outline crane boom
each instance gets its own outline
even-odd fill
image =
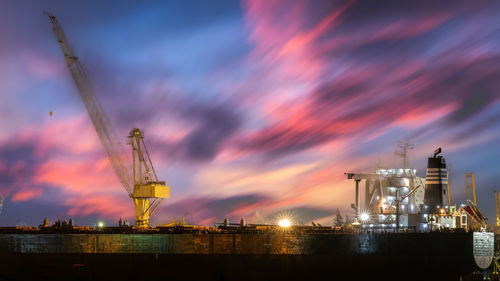
[[[85,70],[73,52],[71,47],[59,23],[55,17],[49,13],[45,12],[51,21],[54,32],[65,59],[66,64],[76,85],[77,89],[99,138],[104,148],[111,165],[117,177],[130,196],[132,196],[133,190],[133,181],[130,173],[128,169],[127,160],[124,148],[114,132],[108,118],[94,93]]]

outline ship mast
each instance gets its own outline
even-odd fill
[[[413,144],[410,143],[409,139],[407,139],[399,143],[399,146],[400,150],[395,152],[396,155],[401,157],[403,160],[403,172],[406,173],[406,171],[408,168],[408,161],[409,163],[408,156],[408,150],[414,148]]]

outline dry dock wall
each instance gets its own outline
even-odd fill
[[[128,254],[133,253],[146,254],[150,253],[161,254],[245,254],[268,255],[315,255],[319,254],[338,255],[398,255],[402,254],[415,255],[472,255],[472,234],[464,233],[422,233],[400,234],[334,234],[326,235],[277,233],[261,234],[94,234],[0,234],[0,253],[113,253]]]
[[[367,234],[328,234],[324,235],[275,233],[263,234],[56,234],[11,234],[0,234],[0,280],[135,280],[236,280],[240,281],[271,280],[400,280],[475,280],[472,276],[475,269],[472,253],[472,234],[462,233]]]

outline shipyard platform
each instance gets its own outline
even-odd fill
[[[140,233],[131,229],[119,234],[116,228],[93,230],[44,230],[11,228],[0,230],[0,280],[189,280],[428,280],[477,280],[479,269],[473,260],[473,232],[388,233],[344,233],[334,230],[311,228],[285,231],[230,229],[214,231],[207,229],[157,229]]]

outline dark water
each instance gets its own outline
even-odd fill
[[[4,280],[193,280],[461,280],[479,280],[473,273],[475,269],[472,263],[464,263],[460,256],[398,256],[370,255],[345,257],[326,255],[191,255],[147,254],[0,254],[0,278]]]

